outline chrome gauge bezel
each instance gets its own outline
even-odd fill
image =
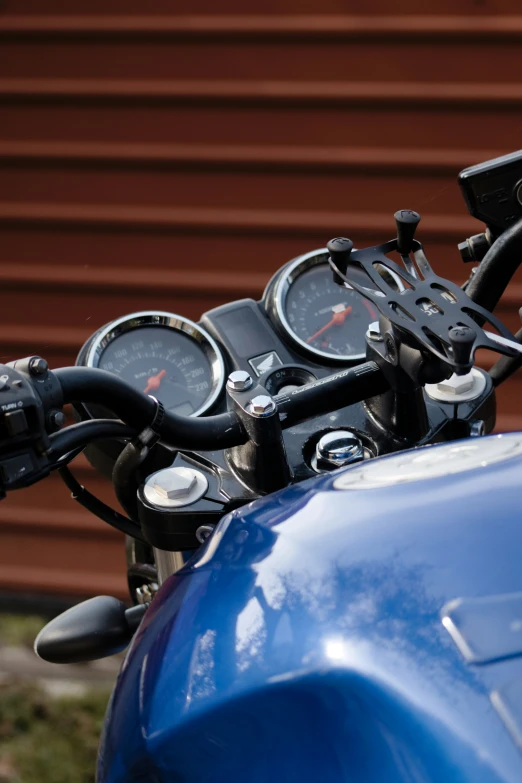
[[[309,269],[322,264],[328,265],[329,254],[327,248],[320,248],[297,257],[284,267],[280,277],[276,280],[272,295],[267,303],[268,310],[272,312],[286,335],[289,339],[307,353],[321,358],[331,364],[348,363],[357,363],[365,360],[367,353],[341,355],[329,353],[309,345],[294,332],[286,317],[285,306],[287,296],[291,286],[296,279]],[[399,290],[405,290],[399,277],[389,270],[387,270],[396,282]],[[349,284],[345,285],[350,288]]]
[[[329,253],[325,247],[307,253],[297,257],[286,266],[276,283],[273,298],[273,304],[276,317],[288,338],[309,354],[314,355],[326,360],[330,363],[353,363],[365,360],[365,353],[344,355],[332,354],[310,346],[295,333],[290,325],[286,316],[285,309],[286,298],[293,282],[302,274],[309,269],[322,264],[328,264]]]
[[[200,416],[212,408],[224,388],[225,378],[225,366],[221,352],[215,340],[201,327],[191,320],[176,314],[160,311],[143,311],[127,315],[113,321],[100,329],[96,334],[86,356],[85,366],[98,369],[101,356],[106,347],[118,337],[135,329],[146,326],[161,326],[185,334],[198,343],[209,363],[211,378],[211,390],[209,396],[202,406],[192,413],[191,417]]]

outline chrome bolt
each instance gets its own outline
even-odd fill
[[[469,437],[481,437],[485,435],[485,421],[476,419],[470,422],[469,433]]]
[[[348,430],[337,430],[325,434],[321,437],[316,446],[316,452],[317,468],[324,470],[332,470],[364,459],[364,447],[358,436]]]
[[[215,528],[211,525],[201,525],[196,531],[196,537],[199,543],[204,544],[213,532]]]
[[[251,400],[249,406],[250,412],[257,417],[263,417],[271,415],[276,410],[276,406],[272,398],[267,395],[258,395]]]
[[[383,338],[380,329],[379,323],[380,322],[376,321],[369,324],[366,334],[367,339],[371,341],[378,342],[382,342]]]
[[[230,390],[237,391],[246,391],[251,387],[253,382],[251,377],[248,372],[242,370],[232,371],[228,377],[227,386]]]

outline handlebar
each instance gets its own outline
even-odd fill
[[[58,369],[52,372],[62,388],[64,403],[78,403],[85,402],[101,405],[111,410],[127,424],[139,432],[151,425],[156,414],[157,403],[153,398],[142,393],[120,378],[104,370],[78,367]],[[180,416],[166,410],[162,420],[157,427],[157,432],[161,439],[182,449],[201,450],[223,449],[246,442],[246,436],[235,414],[227,413],[201,418],[193,418]]]
[[[493,311],[522,261],[522,219],[504,231],[496,240],[487,252],[469,283],[466,289],[467,295],[476,303],[489,311]]]
[[[145,395],[120,378],[105,371],[97,369],[75,367],[57,369],[53,374],[62,387],[64,403],[87,402],[105,406],[120,417],[122,421],[106,419],[81,422],[51,436],[53,456],[58,458],[66,453],[85,446],[93,440],[114,437],[129,439],[152,424],[158,405],[153,398]],[[382,372],[374,362],[367,363],[348,369],[274,397],[283,429],[316,416],[363,400],[385,391],[388,385]],[[234,411],[201,418],[183,417],[166,410],[162,420],[156,429],[160,439],[180,449],[195,450],[219,450],[243,444],[248,438],[239,418]]]
[[[326,377],[295,389],[275,396],[274,400],[278,408],[282,429],[288,428],[308,418],[332,411],[361,401],[384,392],[390,387],[382,371],[375,362],[367,362],[357,366]]]

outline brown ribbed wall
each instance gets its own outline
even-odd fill
[[[55,366],[72,362],[81,343],[103,322],[136,309],[168,309],[196,319],[205,310],[236,297],[258,296],[271,273],[296,254],[323,245],[332,234],[349,234],[358,244],[390,237],[396,208],[411,207],[423,213],[420,235],[438,272],[461,281],[467,273],[456,251],[457,242],[481,229],[466,213],[454,178],[462,167],[522,147],[522,79],[517,65],[522,41],[522,17],[518,3],[440,0],[437,16],[419,15],[419,2],[403,1],[392,17],[386,0],[274,0],[251,10],[237,0],[201,0],[159,1],[150,9],[134,0],[124,3],[92,0],[88,16],[63,0],[3,2],[0,15],[0,327],[2,361],[39,351]],[[122,538],[74,505],[54,476],[29,491],[12,495],[0,507],[0,588],[82,595],[105,593],[126,595]],[[518,378],[499,392],[499,428],[522,427]],[[522,279],[512,286],[498,312],[513,329],[518,328],[517,308],[522,302]],[[77,475],[108,498],[109,490],[82,461]]]

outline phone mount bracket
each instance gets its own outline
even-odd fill
[[[402,210],[395,215],[398,232],[397,238],[380,245],[354,251],[351,240],[343,238],[332,239],[327,245],[334,279],[350,286],[372,302],[384,319],[392,326],[395,336],[408,345],[437,360],[450,373],[467,374],[473,365],[476,352],[480,348],[492,350],[507,356],[517,356],[522,349],[508,329],[492,314],[471,300],[459,286],[435,274],[424,253],[423,245],[412,237],[421,216],[410,210]],[[350,272],[357,268],[363,270],[369,278],[368,287],[363,286]],[[488,323],[499,333],[485,331],[479,324]],[[391,260],[387,255],[396,252],[403,264]],[[400,291],[393,278],[401,280]],[[419,378],[420,383],[427,383],[427,378]],[[393,274],[385,274],[385,269]]]

